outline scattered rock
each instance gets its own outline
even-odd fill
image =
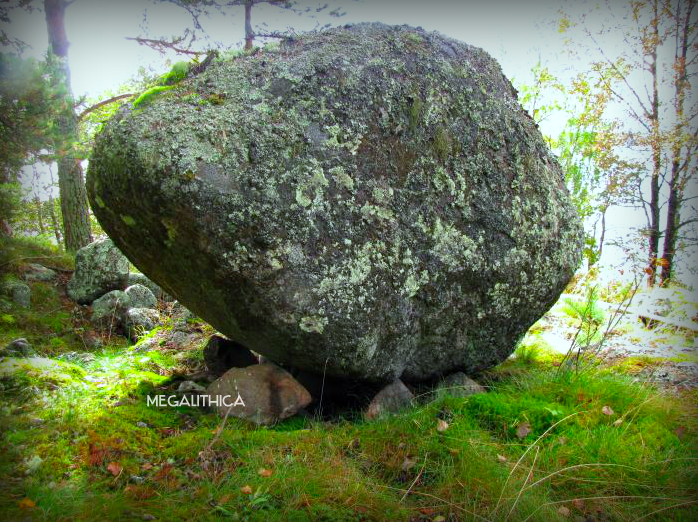
[[[128,277],[129,267],[128,261],[109,238],[93,242],[77,251],[75,263],[75,270],[72,277],[67,286],[68,296],[80,304],[88,304],[112,290],[121,290],[125,288]]]
[[[373,399],[367,408],[366,415],[367,419],[373,419],[387,413],[393,413],[410,404],[414,397],[412,393],[404,384],[403,382],[398,379],[383,388]]]
[[[24,338],[18,338],[9,343],[2,351],[1,356],[22,357],[29,357],[35,355],[35,353],[30,343]]]
[[[92,310],[91,321],[101,325],[112,323],[116,325],[120,323],[124,314],[130,307],[130,301],[128,296],[124,291],[118,290],[112,290],[95,300],[92,304]]]
[[[127,104],[106,123],[96,138],[87,176],[87,191],[99,223],[140,270],[226,336],[277,363],[341,378],[379,382],[427,380],[460,369],[471,375],[501,362],[514,351],[517,339],[556,301],[581,260],[583,237],[581,222],[567,192],[562,171],[532,119],[518,104],[515,91],[494,59],[480,49],[439,34],[405,26],[358,24],[300,36],[294,45],[283,41],[278,49],[214,62],[199,75],[182,80],[173,90],[134,110]],[[207,98],[216,93],[234,93],[213,104],[191,104],[184,91]],[[217,148],[225,134],[228,146]]]
[[[310,403],[312,399],[308,391],[287,372],[273,363],[266,363],[242,368],[232,368],[208,387],[206,394],[226,403],[216,406],[216,410],[220,416],[225,416],[229,409],[230,415],[250,421],[260,425],[271,425],[293,415]]]
[[[159,340],[154,337],[148,337],[150,338],[139,340],[138,343],[134,346],[134,350],[138,352],[145,352],[157,349],[159,346]]]
[[[62,354],[57,358],[60,360],[69,361],[67,362],[82,364],[93,362],[96,358],[94,354],[87,352],[74,352],[67,352]]]
[[[31,289],[27,284],[14,280],[7,280],[2,283],[2,290],[15,304],[23,308],[29,309],[31,306]]]
[[[240,344],[220,336],[214,334],[208,341],[203,351],[203,355],[206,366],[210,373],[218,376],[222,375],[231,368],[242,368],[259,363],[257,356],[248,349]]]
[[[198,392],[205,393],[206,389],[205,387],[194,382],[194,381],[187,380],[181,382],[178,387],[177,390],[178,393],[194,392]]]
[[[34,455],[32,458],[25,461],[25,474],[29,475],[37,471],[40,467],[43,462],[43,459],[37,455]]]
[[[185,331],[175,330],[167,337],[167,342],[174,348],[183,348],[187,347],[196,339],[196,335]]]
[[[24,279],[27,281],[34,281],[49,282],[54,281],[57,275],[55,271],[38,264],[29,264],[24,274]]]
[[[457,372],[448,376],[442,380],[439,386],[439,389],[450,395],[455,397],[464,398],[474,394],[482,393],[486,393],[486,389],[481,385],[466,375],[462,372]]]
[[[135,272],[130,272],[128,277],[127,284],[129,286],[140,284],[148,288],[157,299],[169,302],[173,300],[170,295],[163,291],[161,287],[141,273]]]
[[[171,314],[173,318],[182,319],[186,320],[194,318],[194,314],[180,302],[175,300],[172,304],[171,309]]]
[[[133,340],[136,340],[144,334],[156,327],[159,323],[160,318],[158,311],[148,308],[130,308],[125,314],[123,319],[124,323],[123,326],[128,337]]]
[[[71,381],[77,378],[82,378],[85,374],[84,370],[79,367],[69,363],[43,357],[29,357],[27,358],[7,358],[0,360],[0,377],[12,377],[18,373],[26,372],[39,379],[52,382]]]
[[[157,299],[151,290],[145,286],[140,284],[136,284],[126,288],[125,293],[129,299],[129,308],[149,308],[153,309],[157,308],[158,303]]]

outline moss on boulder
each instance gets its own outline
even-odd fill
[[[278,363],[341,377],[382,381],[427,379],[460,369],[471,374],[506,359],[523,333],[555,302],[581,260],[582,228],[565,188],[560,168],[496,62],[482,50],[441,35],[403,26],[361,24],[301,36],[272,49],[215,61],[202,73],[179,81],[168,93],[135,110],[126,107],[107,123],[97,138],[87,177],[88,192],[97,218],[122,252],[147,276],[227,336]]]

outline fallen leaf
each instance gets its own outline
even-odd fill
[[[224,504],[228,502],[231,498],[231,494],[225,494],[218,500],[218,504]]]
[[[454,448],[449,448],[448,450],[451,455],[455,455],[454,456],[459,454],[459,450]]]
[[[260,468],[258,471],[258,475],[262,476],[263,477],[269,477],[272,475],[272,471],[269,469],[264,468]]]
[[[561,506],[558,510],[558,514],[566,518],[570,516],[570,512],[569,508],[565,507],[566,506]]]
[[[93,466],[97,466],[101,465],[104,461],[108,453],[107,449],[101,447],[94,443],[89,443],[88,450],[88,465]]]
[[[144,463],[142,466],[142,470],[146,471],[151,469],[153,468],[153,464],[151,463]]]
[[[507,457],[504,456],[500,454],[497,454],[497,459],[500,460],[498,461],[503,463],[507,462]]]
[[[525,423],[520,423],[517,427],[516,432],[516,436],[521,439],[525,438],[532,431],[531,428],[530,424],[527,422],[523,422]]]
[[[120,475],[123,469],[121,465],[117,462],[112,462],[107,466],[107,470],[111,472],[113,476],[117,476]]]
[[[621,425],[624,419],[620,418],[613,422],[613,425],[617,427]]]
[[[441,419],[438,419],[437,424],[437,431],[440,432],[444,432],[447,428],[448,430],[449,425],[447,422]]]
[[[32,508],[36,506],[35,502],[28,498],[25,498],[17,502],[20,509],[28,509]]]
[[[432,522],[445,522],[446,520],[446,518],[444,516],[440,515],[432,519]]]
[[[584,501],[581,499],[574,499],[572,502],[575,508],[581,511],[583,511],[585,506]]]
[[[247,485],[244,486],[240,488],[240,490],[242,493],[247,495],[252,494],[253,491],[251,486]]]
[[[679,440],[683,440],[684,437],[687,430],[684,426],[678,426],[674,431],[676,435]]]
[[[614,415],[614,411],[608,406],[604,406],[601,411],[602,411],[602,413],[608,416],[610,416]]]

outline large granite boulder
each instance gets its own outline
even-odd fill
[[[67,286],[67,290],[69,297],[80,304],[88,304],[112,290],[121,290],[125,288],[128,277],[129,267],[128,260],[109,238],[96,241],[78,250],[75,262],[75,270]]]
[[[275,48],[228,59],[221,58],[145,103],[123,107],[98,135],[87,175],[88,198],[102,227],[140,271],[228,337],[277,363],[331,376],[386,382],[423,380],[459,370],[472,374],[506,359],[524,332],[555,302],[581,260],[582,228],[557,164],[532,120],[517,103],[516,93],[496,62],[482,50],[438,34],[402,26],[362,24],[296,37]]]

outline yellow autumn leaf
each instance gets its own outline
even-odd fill
[[[35,502],[28,498],[25,498],[17,502],[20,509],[28,509],[32,508],[36,506]]]

